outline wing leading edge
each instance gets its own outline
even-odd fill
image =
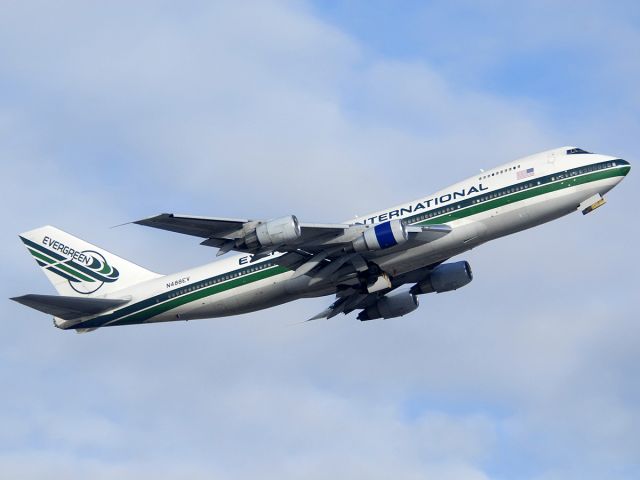
[[[321,244],[329,239],[342,235],[349,229],[350,225],[338,224],[300,223],[294,215],[269,221],[178,215],[165,213],[156,216],[133,222],[137,224],[203,238],[202,245],[220,248],[222,254],[232,250],[248,253],[258,253],[265,250],[293,251],[307,247]],[[286,230],[292,226],[297,229],[295,238]],[[261,228],[266,232],[262,235],[256,234]],[[273,222],[277,222],[273,228],[269,228]]]
[[[219,248],[218,256],[230,251],[250,253],[260,257],[273,252],[305,252],[313,255],[320,254],[330,258],[355,251],[366,254],[368,250],[380,250],[407,242],[415,243],[429,243],[451,232],[451,227],[447,225],[405,226],[400,219],[380,225],[302,223],[293,215],[267,221],[244,219],[179,215],[165,213],[156,216],[136,221],[136,224],[203,238],[202,245]]]
[[[341,299],[326,313],[332,316],[338,313],[344,313],[360,308],[376,298],[369,295],[391,286],[389,276],[378,267],[376,259],[387,252],[399,251],[436,240],[450,233],[452,229],[447,225],[410,226],[398,219],[376,225],[301,223],[294,215],[266,221],[170,214],[166,213],[134,222],[137,224],[203,238],[202,245],[219,248],[218,255],[233,251],[252,254],[252,262],[276,252],[271,261],[294,271],[292,279],[303,276],[307,276],[309,288],[332,284],[345,286],[359,284],[364,297],[354,296],[347,300]]]

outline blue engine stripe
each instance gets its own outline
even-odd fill
[[[391,247],[397,244],[397,242],[393,234],[390,221],[374,226],[375,229],[376,237],[381,248],[383,249]]]

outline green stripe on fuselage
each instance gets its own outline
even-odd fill
[[[192,302],[238,287],[280,274],[287,272],[287,268],[278,265],[217,284],[201,288],[195,291],[184,294],[174,298],[169,298],[170,291],[109,314],[73,326],[73,328],[87,328],[103,326],[111,326],[141,323],[157,315]],[[145,304],[138,308],[133,308],[141,304]],[[196,283],[203,283],[208,280],[204,280]]]
[[[438,224],[450,222],[527,199],[583,184],[614,177],[626,175],[631,168],[628,166],[621,166],[598,171],[562,179],[549,183],[538,186],[534,186],[518,192],[510,193],[494,199],[486,200],[481,203],[440,215],[411,224],[416,225]],[[533,178],[530,182],[523,182],[525,183],[536,182],[538,179]],[[489,195],[494,192],[488,192],[484,195]],[[448,206],[455,208],[456,204]],[[494,191],[503,190],[501,188]]]

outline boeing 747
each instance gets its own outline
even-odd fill
[[[576,211],[586,215],[605,203],[604,196],[630,172],[630,163],[618,157],[591,153],[575,147],[563,147],[522,158],[474,176],[426,197],[341,223],[329,224],[300,222],[294,214],[270,220],[258,220],[162,214],[134,222],[141,225],[198,237],[204,246],[218,248],[217,256],[237,252],[225,259],[169,275],[157,274],[49,225],[21,234],[20,238],[60,295],[27,294],[12,299],[54,317],[54,326],[86,333],[101,327],[222,317],[256,311],[302,298],[335,295],[333,303],[310,319],[328,318],[357,311],[359,320],[386,319],[403,316],[418,308],[418,295],[454,291],[470,283],[473,277],[469,262],[447,260],[486,242],[554,220]]]

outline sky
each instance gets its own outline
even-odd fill
[[[475,281],[454,293],[422,296],[420,309],[404,318],[360,323],[353,315],[299,325],[332,302],[331,298],[304,300],[239,317],[104,329],[82,335],[53,328],[49,317],[7,300],[24,293],[56,293],[19,242],[17,234],[48,223],[164,274],[212,261],[216,253],[188,237],[134,226],[110,227],[163,212],[231,217],[270,218],[292,214],[308,222],[335,222],[419,198],[489,167],[564,144],[636,161],[640,147],[640,3],[629,1],[354,1],[164,2],[3,2],[0,6],[0,153],[5,217],[0,255],[6,280],[0,284],[3,333],[0,339],[0,471],[5,478],[241,479],[354,478],[381,479],[635,479],[640,477],[640,359],[638,226],[633,195],[640,186],[634,171],[609,196],[606,206],[587,216],[575,215],[484,245],[458,258],[471,262]]]

